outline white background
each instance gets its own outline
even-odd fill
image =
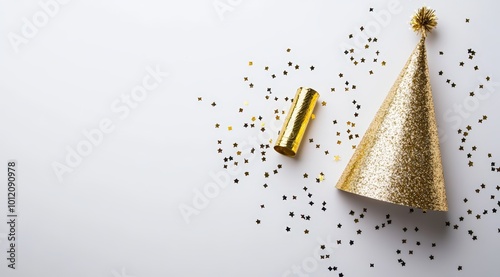
[[[489,1],[403,1],[357,1],[341,3],[324,0],[241,1],[75,0],[52,7],[52,14],[26,37],[22,29],[44,11],[38,0],[0,2],[0,160],[5,171],[10,158],[18,161],[18,211],[16,271],[7,267],[8,225],[0,223],[0,276],[270,276],[339,276],[485,276],[498,276],[499,219],[492,209],[498,208],[500,173],[490,171],[491,161],[500,167],[498,93],[498,2]],[[425,4],[436,10],[440,22],[427,41],[428,55],[450,212],[409,213],[409,209],[339,192],[333,187],[353,152],[351,146],[360,140],[348,141],[346,121],[356,121],[355,133],[362,135],[418,40],[407,24],[414,11]],[[197,194],[215,181],[213,176],[229,176],[223,169],[223,157],[236,156],[233,142],[241,145],[259,137],[261,122],[257,119],[255,128],[241,128],[253,116],[263,116],[270,138],[275,139],[276,132],[270,126],[281,126],[282,120],[274,121],[274,110],[289,108],[283,97],[292,97],[299,86],[311,86],[322,94],[298,157],[292,160],[267,148],[265,163],[258,148],[247,165],[240,162],[241,171],[196,210],[198,214],[183,217],[179,207],[193,206]],[[113,130],[59,180],[53,164],[65,164],[68,153],[86,139],[83,132],[98,128],[101,120],[110,120]],[[148,73],[147,68],[158,68],[170,74],[125,116],[111,107],[123,95],[129,95]],[[7,220],[7,174],[0,184],[0,215]],[[345,44],[355,46],[355,59],[366,57],[366,63],[355,66],[343,53]],[[363,39],[360,25],[379,40],[366,49],[354,41]],[[456,129],[466,130],[468,124],[472,127],[465,144]],[[362,105],[359,117],[354,117],[353,99]],[[357,85],[355,90],[344,92],[344,81]],[[477,91],[487,75],[491,77],[488,87]],[[288,60],[300,65],[300,70],[286,67]],[[319,247],[329,240],[336,245],[323,250]],[[472,60],[467,57],[469,47],[477,53]],[[326,176],[321,183],[314,182],[321,172]],[[300,218],[300,213],[312,216],[310,222]],[[272,87],[273,93],[268,101],[266,87]],[[341,132],[342,144],[338,145],[336,132]],[[308,205],[310,191],[315,206]],[[484,115],[489,116],[482,124],[477,121]],[[325,200],[327,211],[319,210]],[[272,172],[281,164],[278,175]]]

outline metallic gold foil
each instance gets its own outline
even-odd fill
[[[313,112],[316,102],[319,97],[319,93],[312,89],[300,87],[297,91],[290,109],[280,132],[274,148],[278,153],[291,157],[294,157],[299,149],[300,143],[306,130],[307,126]]]
[[[412,28],[415,32],[419,33],[423,36],[426,37],[427,33],[432,31],[437,25],[437,18],[435,14],[435,11],[431,9],[426,7],[421,7],[423,8],[418,9],[414,16],[413,16],[411,21],[410,24]]]
[[[372,198],[397,204],[420,208],[426,210],[448,211],[435,115],[425,45],[425,36],[423,35],[377,113],[338,182],[336,187],[341,190]]]

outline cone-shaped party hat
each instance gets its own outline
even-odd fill
[[[341,190],[387,202],[429,210],[447,211],[447,204],[436,121],[432,96],[425,44],[426,34],[436,26],[436,18],[433,10],[424,7],[418,10],[411,22],[413,29],[421,34],[420,40],[378,111],[338,182],[336,187]]]

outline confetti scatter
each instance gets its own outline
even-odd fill
[[[345,201],[346,208],[339,209],[338,203],[332,202],[333,183],[359,143],[367,125],[363,108],[370,100],[371,88],[365,84],[377,81],[378,75],[392,66],[390,53],[383,53],[379,48],[382,39],[369,34],[368,26],[353,26],[354,32],[345,34],[345,45],[353,45],[341,51],[349,70],[330,69],[306,59],[308,55],[292,48],[282,49],[274,59],[283,63],[260,60],[258,56],[240,63],[244,71],[240,78],[242,94],[236,96],[237,104],[208,95],[201,95],[193,99],[217,117],[210,127],[219,137],[214,141],[217,166],[225,170],[238,169],[239,174],[231,177],[230,186],[254,190],[263,196],[245,200],[252,203],[256,213],[248,215],[248,223],[260,230],[275,231],[291,239],[301,238],[313,242],[327,230],[331,237],[331,244],[318,244],[317,275],[334,274],[338,276],[355,276],[356,269],[344,267],[334,254],[336,250],[331,245],[353,249],[371,249],[374,242],[366,238],[374,238],[385,246],[359,257],[359,264],[374,274],[379,270],[393,264],[401,270],[413,270],[415,266],[442,263],[444,259],[438,254],[448,250],[446,244],[441,241],[444,232],[452,232],[476,245],[488,235],[480,231],[477,225],[498,220],[500,183],[483,182],[478,170],[487,170],[484,174],[499,174],[500,166],[495,149],[485,149],[476,134],[487,128],[494,128],[494,120],[486,114],[475,114],[460,127],[455,138],[463,167],[478,175],[476,184],[468,184],[451,216],[438,222],[435,226],[412,222],[428,222],[432,215],[412,209],[396,214],[391,211],[401,211],[400,207],[377,205],[376,211],[358,205],[367,202]],[[307,132],[300,149],[314,158],[315,170],[289,166],[272,148],[292,101],[294,91],[283,90],[283,83],[299,81],[310,76],[333,76],[323,86],[320,99],[315,108],[316,119],[314,132]],[[466,46],[456,57],[447,48],[433,53],[440,62],[475,78],[478,73],[484,74],[475,49]],[[475,90],[468,89],[467,79],[455,77],[449,68],[443,68],[433,72],[438,82],[444,82],[449,90],[441,93],[461,93],[466,97],[477,98],[478,93],[492,79],[487,75]],[[469,265],[455,261],[445,266],[457,274]],[[370,7],[364,7],[361,13],[369,19],[380,10]],[[367,39],[358,47],[354,46],[359,32]],[[269,230],[271,215],[273,223],[279,222],[277,230]],[[222,108],[233,111],[233,114],[220,114]],[[295,181],[288,183],[283,181],[282,176],[286,176]],[[500,236],[500,227],[496,224],[493,231]],[[317,136],[318,131],[328,135]],[[487,159],[487,165],[479,161]],[[343,113],[337,112],[341,105]],[[479,204],[483,209],[474,209]],[[318,230],[318,225],[326,227]]]

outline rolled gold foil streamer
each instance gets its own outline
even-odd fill
[[[279,153],[291,157],[295,156],[298,150],[309,121],[312,115],[316,102],[319,97],[319,93],[310,88],[299,87],[297,91],[290,109],[285,120],[274,148]]]
[[[336,185],[338,189],[364,196],[397,204],[420,208],[426,210],[448,211],[448,210],[435,115],[425,45],[425,36],[422,37],[381,106]]]

